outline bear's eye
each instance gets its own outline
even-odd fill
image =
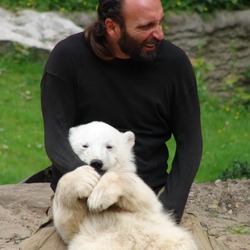
[[[89,145],[85,144],[81,146],[84,148],[88,148],[88,146]]]
[[[111,149],[114,148],[110,145],[107,145],[106,147],[107,149]]]

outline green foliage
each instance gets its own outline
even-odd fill
[[[222,181],[226,181],[229,179],[240,179],[245,178],[250,179],[250,165],[246,162],[234,161],[230,163],[228,168],[220,174],[218,178],[222,180]]]
[[[91,10],[96,10],[98,2],[97,0],[88,0],[90,1],[82,0],[42,0],[44,1],[38,0],[2,0],[1,4],[0,5],[10,9],[29,8],[35,9],[41,11],[53,11],[70,12],[74,11]]]
[[[181,11],[183,10],[192,12],[207,13],[213,12],[219,10],[236,10],[249,8],[250,4],[249,0],[162,0],[162,4],[165,11]],[[53,10],[60,11],[64,12],[88,10],[95,10],[98,4],[98,0],[42,0],[2,0],[0,5],[9,8],[13,9],[20,8],[33,8],[42,11],[48,11]]]
[[[162,2],[163,6],[166,11],[169,10],[174,11],[183,10],[191,12],[205,13],[209,13],[220,10],[238,10],[248,8],[250,7],[250,2],[247,0],[162,0]]]

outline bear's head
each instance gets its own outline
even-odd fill
[[[71,146],[73,150],[79,157],[83,161],[87,164],[95,168],[98,172],[107,171],[136,171],[134,161],[133,147],[135,142],[135,134],[129,131],[122,133],[113,127],[103,122],[95,122],[97,121],[71,128],[69,132],[69,139]]]

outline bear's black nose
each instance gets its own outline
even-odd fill
[[[96,171],[100,171],[103,165],[103,162],[101,160],[95,159],[90,162],[90,166],[92,166]]]

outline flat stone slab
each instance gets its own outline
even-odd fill
[[[12,250],[13,249],[18,249],[18,244],[22,240],[28,237],[39,228],[39,227],[46,219],[46,211],[50,203],[50,198],[52,194],[52,190],[50,188],[48,183],[40,183],[38,184],[27,184],[5,185],[0,186],[0,249]]]
[[[186,212],[195,214],[201,223],[203,229],[208,232],[209,236],[213,237],[224,243],[231,250],[246,250],[250,249],[250,243],[249,239],[250,235],[250,180],[232,180],[225,182],[218,181],[214,183],[202,183],[198,184],[194,183],[191,190],[186,208]],[[50,199],[53,193],[48,183],[38,183],[36,184],[20,184],[0,185],[0,249],[9,250],[18,249],[18,244],[23,240],[31,236],[47,218],[46,211],[50,203]]]

